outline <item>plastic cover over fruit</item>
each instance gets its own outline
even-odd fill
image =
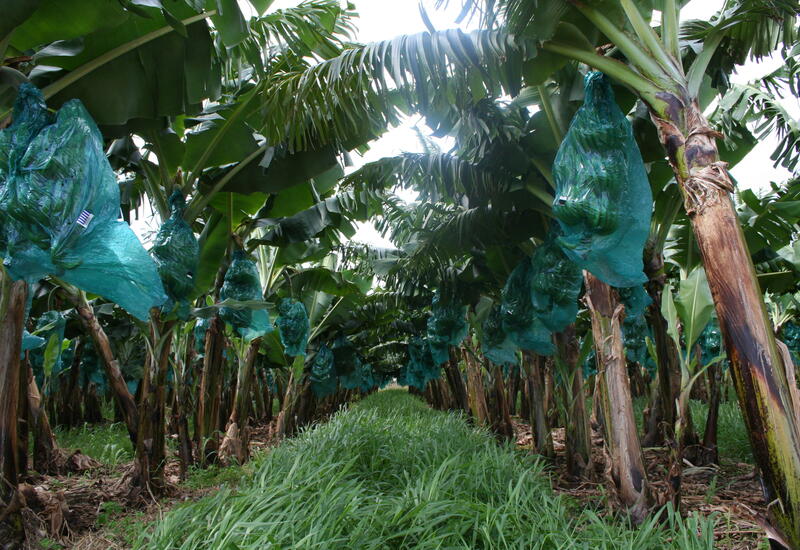
[[[629,122],[617,105],[609,81],[602,73],[592,72],[586,75],[584,104],[577,112],[557,153],[553,170],[556,186],[553,211],[564,233],[557,239],[564,251],[578,266],[589,271],[602,281],[617,287],[627,287],[647,281],[643,271],[643,248],[649,232],[652,204],[652,195],[645,168]]]
[[[53,275],[88,292],[100,295],[116,303],[138,318],[146,320],[150,308],[163,304],[166,297],[155,265],[129,226],[118,219],[120,212],[119,185],[104,153],[102,136],[80,100],[67,101],[54,116],[47,110],[41,91],[27,83],[21,85],[14,107],[12,124],[0,132],[0,252],[4,259],[4,265],[13,278],[32,282]]]
[[[569,259],[555,241],[555,233],[551,233],[544,243],[537,247],[531,258],[533,268],[531,298],[535,314],[545,327],[554,332],[559,332],[575,321],[578,311],[578,298],[581,291],[583,278],[581,268]]]
[[[220,292],[221,300],[235,300],[240,302],[263,301],[262,292],[258,270],[255,262],[249,259],[243,250],[239,249],[234,251],[232,261],[225,275]],[[220,317],[231,326],[246,340],[252,340],[272,331],[269,315],[265,309],[259,309],[244,307],[221,307],[220,312]]]
[[[432,300],[431,314],[427,322],[427,338],[434,362],[439,365],[449,360],[449,346],[454,345],[459,345],[467,335],[466,308],[458,303],[453,296],[446,296],[438,290]]]
[[[504,365],[517,364],[517,347],[514,343],[507,335],[503,329],[502,316],[502,310],[500,304],[495,304],[482,325],[483,336],[481,340],[481,348],[484,355],[492,362],[499,365]]]
[[[312,390],[317,398],[323,398],[335,393],[337,388],[337,378],[334,366],[334,356],[332,350],[327,346],[323,344],[319,349],[314,357],[311,366],[310,377]]]
[[[525,257],[515,268],[509,276],[502,292],[501,314],[503,330],[517,347],[523,350],[529,350],[541,355],[552,355],[555,350],[552,340],[551,333],[537,317],[533,305],[531,294],[533,287],[533,269],[530,258]]]
[[[636,317],[644,315],[646,308],[652,304],[652,300],[647,292],[642,285],[638,285],[630,287],[616,288],[622,302],[625,306],[625,312],[627,317]]]
[[[409,360],[398,379],[399,384],[414,387],[423,392],[430,380],[438,379],[441,373],[440,365],[434,361],[428,341],[426,339],[415,336],[410,339],[407,345]]]
[[[279,316],[276,322],[278,328],[281,341],[284,347],[285,353],[290,356],[305,356],[307,343],[309,334],[309,319],[305,307],[302,302],[297,301],[287,298],[283,298],[278,305]]]
[[[162,310],[169,313],[177,304],[178,308],[178,315],[184,320],[188,319],[189,307],[188,300],[195,286],[195,275],[198,269],[199,255],[199,245],[193,231],[183,217],[186,206],[184,195],[177,189],[169,198],[171,215],[161,226],[156,236],[155,241],[150,253],[155,262],[168,299]]]

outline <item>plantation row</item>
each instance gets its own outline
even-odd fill
[[[681,2],[518,0],[465,1],[457,24],[471,19],[478,30],[434,30],[424,2],[419,10],[428,32],[365,45],[357,42],[355,6],[332,0],[310,0],[279,10],[266,0],[73,2],[11,0],[0,27],[0,485],[0,542],[17,549],[44,536],[69,545],[71,534],[70,493],[52,490],[46,479],[74,472],[97,475],[102,467],[82,453],[65,451],[55,435],[65,428],[101,423],[106,409],[126,430],[134,459],[112,485],[115,497],[135,507],[166,496],[193,470],[248,462],[252,448],[290,436],[394,381],[438,409],[455,411],[503,441],[516,441],[528,423],[531,450],[554,468],[554,479],[607,492],[615,511],[639,531],[580,512],[565,520],[560,497],[538,512],[523,500],[544,483],[506,448],[488,449],[485,436],[465,435],[475,457],[496,453],[505,477],[476,487],[478,501],[453,493],[453,510],[407,507],[415,492],[452,488],[477,465],[433,461],[420,480],[370,488],[359,484],[359,443],[346,430],[362,425],[354,411],[313,433],[335,435],[317,458],[327,460],[349,444],[354,462],[327,477],[329,464],[308,459],[309,494],[295,501],[285,491],[244,499],[224,491],[206,535],[241,537],[240,544],[305,544],[315,529],[290,532],[285,524],[246,531],[335,496],[320,522],[349,518],[318,532],[323,545],[354,535],[389,545],[516,545],[569,544],[581,537],[650,537],[658,518],[667,518],[675,538],[701,527],[707,545],[712,519],[677,520],[699,506],[696,480],[703,478],[709,506],[718,480],[725,483],[726,513],[750,535],[764,531],[774,548],[800,549],[800,394],[793,357],[800,352],[798,313],[800,189],[796,179],[737,187],[728,170],[768,137],[781,138],[771,160],[792,172],[800,158],[800,131],[780,102],[782,94],[797,96],[799,3],[730,1],[710,21],[681,20]],[[451,150],[418,130],[421,151],[352,166],[354,157],[407,115],[420,115],[433,136],[451,138]],[[738,459],[752,460],[764,493],[751,508],[737,508],[729,489],[749,479]],[[784,66],[747,85],[730,83],[738,66],[770,55],[783,56]],[[371,222],[395,247],[384,249],[351,241],[359,222]],[[303,435],[265,460],[262,477],[298,450],[323,436]],[[408,413],[388,414],[380,401],[403,398],[380,393],[372,422],[411,422]],[[298,491],[290,467],[277,477],[255,481]],[[464,435],[459,419],[418,411],[428,419]],[[373,465],[377,481],[398,471],[389,458]],[[337,507],[352,489],[357,520]],[[731,444],[730,426],[749,440],[750,452]],[[191,541],[205,529],[166,529]],[[356,493],[369,488],[383,495],[374,503]],[[418,198],[406,203],[395,192],[412,189]]]
[[[434,412],[401,390],[386,390],[373,394],[319,426],[303,432],[256,461],[254,475],[239,482],[237,487],[173,510],[137,543],[137,548],[351,548],[355,549],[412,548],[516,549],[581,548],[616,549],[622,548],[661,549],[669,539],[671,549],[713,549],[713,522],[692,516],[686,523],[672,512],[664,512],[666,522],[654,517],[639,529],[632,529],[619,520],[608,521],[570,499],[552,494],[542,464],[535,456],[517,453],[511,446],[498,446],[490,433],[470,427],[459,414]]]

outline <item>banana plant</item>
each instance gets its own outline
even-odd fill
[[[697,267],[681,279],[676,300],[673,295],[672,284],[668,284],[664,291],[661,306],[661,312],[667,322],[667,331],[678,352],[680,367],[680,388],[676,401],[676,416],[674,428],[674,439],[671,445],[671,458],[668,482],[669,496],[677,510],[680,504],[682,467],[684,456],[684,434],[688,426],[689,402],[692,388],[694,384],[707,368],[724,359],[725,355],[720,355],[698,369],[700,358],[697,354],[695,344],[698,338],[713,314],[714,304],[704,271],[701,267]]]

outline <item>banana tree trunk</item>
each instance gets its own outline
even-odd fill
[[[69,377],[66,389],[62,388],[60,392],[60,403],[58,417],[58,424],[70,427],[79,426],[82,420],[81,401],[81,389],[79,381],[80,375],[80,363],[82,358],[85,342],[85,338],[79,337],[75,349],[69,372]]]
[[[0,320],[0,541],[9,548],[22,548],[25,537],[21,512],[23,505],[18,490],[18,478],[21,468],[18,462],[17,418],[19,402],[20,360],[27,290],[27,284],[22,281],[10,283],[0,268],[0,312],[6,313]]]
[[[529,408],[530,416],[529,421],[532,427],[535,452],[547,457],[554,457],[554,451],[551,431],[545,408],[544,383],[544,364],[545,358],[528,351],[523,351],[523,363],[526,373],[526,379],[529,386]]]
[[[565,449],[567,468],[567,474],[576,479],[584,479],[590,477],[592,472],[591,442],[588,416],[585,404],[583,372],[582,366],[578,364],[579,350],[573,323],[560,332],[555,334],[555,339],[560,357],[566,365],[566,372],[571,373],[571,380],[562,382],[564,399],[567,404],[567,418],[565,424]]]
[[[164,494],[166,487],[164,480],[164,468],[166,459],[165,448],[165,439],[166,379],[169,366],[169,359],[175,321],[160,322],[159,313],[155,312],[151,315],[150,328],[150,337],[153,348],[152,354],[148,354],[145,366],[140,401],[139,429],[134,462],[133,491],[146,490],[150,495],[157,496]]]
[[[508,403],[502,366],[496,365],[493,371],[494,408],[493,413],[493,431],[500,437],[509,441],[513,440],[514,436],[513,426],[511,420]]]
[[[33,435],[33,467],[35,471],[44,474],[57,474],[62,473],[65,461],[63,453],[58,446],[46,412],[42,405],[42,398],[32,370],[28,365],[27,372],[28,379],[27,390],[27,396],[29,416]]]
[[[677,348],[667,332],[667,322],[661,312],[662,296],[666,278],[664,267],[663,253],[652,253],[645,267],[648,278],[646,289],[652,301],[645,314],[653,335],[657,359],[658,376],[657,381],[658,392],[651,404],[650,413],[643,443],[646,447],[660,445],[669,435],[665,430],[671,432],[676,416],[675,403],[680,387],[680,366]]]
[[[605,433],[605,440],[610,461],[610,474],[620,500],[634,523],[641,523],[648,514],[650,507],[650,494],[641,447],[635,423],[622,339],[621,325],[624,309],[613,289],[589,273],[584,271],[586,287],[586,303],[591,313],[592,325],[598,369],[598,394],[595,398],[600,399]]]
[[[233,458],[240,464],[244,464],[249,458],[249,434],[248,419],[250,414],[251,392],[254,375],[254,366],[259,350],[261,339],[256,337],[251,343],[240,365],[237,375],[237,388],[231,413],[227,422],[225,436],[220,446],[220,455],[222,459]]]
[[[696,101],[665,94],[664,100],[668,106],[662,113],[650,112],[683,194],[685,205],[704,264],[741,409],[747,426],[755,460],[761,471],[766,502],[770,503],[771,537],[789,548],[800,548],[800,423],[787,379],[786,367],[778,350],[751,258],[730,196],[733,186],[724,163],[720,162],[715,138],[719,136],[710,128]]]
[[[223,370],[223,352],[225,347],[224,324],[218,317],[214,317],[208,327],[205,338],[203,367],[198,398],[198,410],[195,431],[200,462],[204,466],[215,460],[218,448],[218,435],[217,431]]]
[[[471,350],[464,346],[462,349],[467,372],[467,390],[469,405],[472,415],[477,425],[484,427],[490,427],[490,420],[482,373],[480,364],[473,358]]]
[[[138,413],[135,401],[129,390],[115,358],[107,335],[97,320],[92,307],[81,295],[72,297],[83,326],[91,338],[95,348],[101,358],[109,385],[121,412],[132,442],[135,447],[138,436]]]
[[[444,365],[444,369],[448,383],[450,387],[451,393],[458,408],[468,414],[470,410],[466,387],[459,368],[458,359],[453,347],[450,348],[450,359]]]

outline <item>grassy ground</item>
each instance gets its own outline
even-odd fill
[[[79,450],[84,454],[99,461],[104,464],[114,466],[133,460],[133,449],[126,426],[121,423],[107,424],[86,424],[82,427],[66,429],[56,428],[54,434],[61,448],[70,452]]]
[[[201,500],[175,508],[139,538],[136,547],[154,549],[290,549],[400,549],[467,548],[504,549],[539,548],[646,549],[674,548],[697,549],[713,548],[712,521],[692,517],[683,521],[671,517],[661,524],[654,519],[640,529],[630,529],[621,521],[601,516],[566,497],[553,495],[542,464],[531,455],[498,445],[487,433],[471,428],[461,417],[434,411],[402,391],[382,391],[254,461],[252,474],[233,488],[224,489]]]

